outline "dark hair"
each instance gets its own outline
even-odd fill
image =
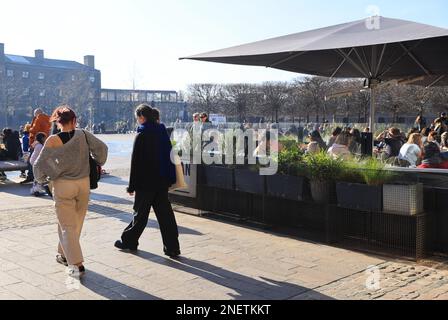
[[[136,116],[139,117],[143,117],[147,120],[145,121],[152,123],[156,123],[158,119],[160,114],[158,110],[149,106],[150,105],[144,104],[140,104],[137,108],[135,112]]]
[[[428,137],[431,131],[431,129],[429,128],[424,128],[421,130],[421,134],[424,136]]]
[[[357,143],[361,143],[362,142],[362,138],[361,133],[358,129],[352,129],[350,134]]]
[[[424,159],[428,159],[432,158],[436,156],[440,156],[441,151],[440,150],[439,146],[435,143],[433,142],[429,142],[431,143],[426,144],[424,148],[424,154],[425,152]]]
[[[76,120],[76,115],[74,111],[68,106],[66,104],[55,109],[50,119],[50,122],[56,122],[62,125],[65,125],[71,123],[75,118]]]
[[[332,135],[335,137],[339,136],[338,135],[342,133],[342,128],[338,127],[333,131]]]
[[[160,121],[160,110],[156,108],[152,108],[152,116],[155,121]]]
[[[45,133],[40,132],[40,134],[39,132],[36,136],[36,139],[34,139],[43,145],[47,136]]]
[[[6,138],[7,137],[12,134],[12,129],[8,128],[4,128],[2,132],[4,137]]]

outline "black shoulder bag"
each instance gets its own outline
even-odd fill
[[[84,135],[85,135],[87,144],[89,148],[89,156],[90,176],[90,190],[94,190],[98,188],[98,183],[101,177],[101,173],[102,169],[93,158],[91,155],[90,149],[90,145],[87,138],[85,131],[83,131]]]

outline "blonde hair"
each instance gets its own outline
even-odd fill
[[[422,141],[422,135],[418,133],[414,133],[410,135],[408,141],[409,144],[415,144],[419,146],[421,145]]]

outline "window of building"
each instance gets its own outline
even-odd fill
[[[154,93],[154,97],[153,101],[157,102],[161,102],[162,100],[162,94],[160,93]]]
[[[74,75],[72,75],[71,78],[72,81],[76,81],[76,76]]]
[[[7,94],[9,95],[13,95],[14,93],[14,89],[10,88],[8,89],[7,90]]]
[[[147,94],[145,93],[139,93],[139,96],[138,101],[143,102],[147,101]]]
[[[24,96],[28,96],[29,94],[29,89],[27,88],[23,90],[23,94]]]
[[[23,72],[22,73],[22,78],[29,78],[29,72],[25,71]]]
[[[170,98],[170,94],[168,93],[162,93],[161,101],[166,102],[168,102]]]
[[[118,93],[117,98],[118,101],[123,102],[127,102],[131,101],[131,97],[130,93]]]
[[[115,101],[116,99],[116,95],[114,91],[109,91],[107,95],[107,101]]]
[[[14,71],[12,70],[7,70],[7,76],[9,77],[13,77],[14,75]]]
[[[131,98],[133,102],[138,102],[139,100],[139,93],[134,92],[131,94]]]
[[[17,109],[13,106],[9,106],[7,109],[7,111],[8,115],[13,116],[14,116],[15,112],[15,109]]]
[[[46,94],[46,90],[42,89],[44,90],[40,90],[39,92],[39,96],[41,97],[44,97]]]
[[[94,76],[90,76],[89,79],[91,83],[94,83],[95,81],[95,77]]]
[[[170,96],[170,102],[177,102],[177,93],[171,93]]]
[[[45,78],[45,74],[43,73],[39,73],[38,78],[40,80],[46,79]]]
[[[111,91],[105,91],[101,92],[101,101],[115,101],[115,92]]]
[[[150,102],[154,101],[154,94],[152,93],[147,93],[147,101]]]

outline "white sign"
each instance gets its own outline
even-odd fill
[[[188,186],[188,188],[184,189],[177,189],[179,190],[171,191],[170,193],[181,196],[192,198],[196,198],[197,196],[197,165],[195,165],[187,163],[182,163],[185,181]]]
[[[209,120],[214,124],[223,124],[227,123],[227,120],[226,116],[218,114],[212,114],[209,116]]]

